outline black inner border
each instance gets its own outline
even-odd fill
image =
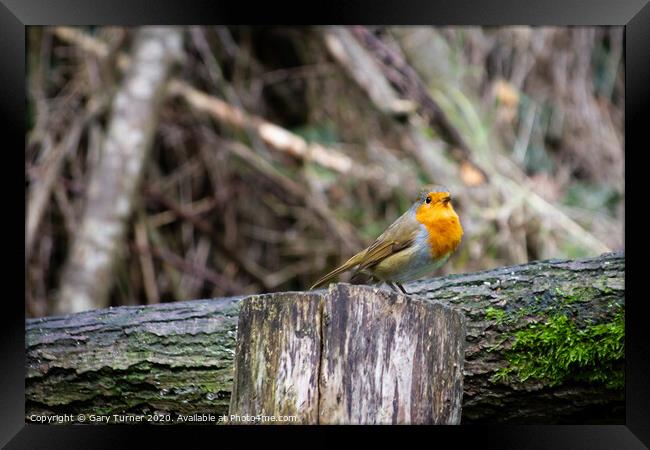
[[[3,367],[0,371],[0,444],[9,448],[128,448],[136,446],[135,435],[146,434],[150,445],[175,435],[183,442],[199,446],[193,432],[211,432],[217,435],[212,445],[223,446],[225,434],[245,433],[234,445],[250,445],[250,437],[267,437],[282,445],[294,442],[307,446],[314,443],[313,435],[358,431],[384,439],[389,436],[398,438],[421,437],[423,445],[441,447],[474,444],[490,448],[554,448],[625,449],[650,447],[650,328],[646,322],[649,300],[642,293],[642,281],[638,281],[645,266],[641,248],[631,245],[634,236],[645,244],[643,233],[632,233],[632,228],[644,225],[645,186],[634,188],[632,171],[643,171],[642,151],[648,147],[644,129],[650,102],[650,7],[647,0],[545,0],[525,2],[521,0],[405,0],[389,2],[382,0],[335,0],[297,4],[272,2],[224,2],[216,0],[118,0],[0,0],[0,114],[3,136],[13,138],[12,145],[7,145],[4,154],[18,160],[3,174],[18,178],[21,152],[25,137],[25,25],[252,24],[382,24],[445,25],[625,25],[626,120],[625,127],[626,144],[637,151],[626,154],[626,269],[626,425],[598,426],[501,426],[417,427],[286,427],[281,430],[296,432],[306,439],[287,440],[277,427],[216,427],[193,426],[191,440],[183,427],[125,426],[24,425],[24,306],[20,292],[5,296],[2,311],[4,326],[0,329]],[[3,237],[18,249],[5,255],[6,268],[18,267],[13,255],[25,255],[18,236],[24,233],[25,204],[18,203],[19,193],[7,188],[2,197],[3,203],[16,200],[18,208],[5,207],[5,216],[16,228],[8,228]],[[5,276],[5,286],[11,286],[15,277]],[[439,439],[443,435],[449,443],[445,446]],[[630,214],[639,214],[639,220],[630,219]],[[14,187],[19,185],[19,180],[11,180]]]

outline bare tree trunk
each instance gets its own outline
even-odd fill
[[[86,200],[85,210],[67,262],[63,272],[58,299],[53,309],[58,313],[76,312],[108,306],[108,296],[111,285],[112,266],[125,228],[125,222],[131,213],[133,194],[141,176],[143,166],[155,130],[157,110],[163,96],[165,83],[170,69],[181,53],[181,30],[173,27],[144,27],[138,30],[130,69],[114,99],[107,135],[99,160],[93,169]]]
[[[438,301],[461,310],[466,318],[466,334],[462,423],[624,423],[624,255],[620,253],[573,261],[547,261],[421,281],[406,286],[407,291],[425,299]],[[113,308],[64,316],[28,320],[26,324],[26,416],[41,413],[81,413],[112,414],[126,411],[136,413],[154,412],[227,414],[232,389],[236,331],[241,297],[146,306]]]

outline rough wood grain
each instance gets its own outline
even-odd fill
[[[235,379],[229,416],[296,415],[302,424],[458,424],[461,418],[464,329],[462,314],[438,303],[429,303],[377,288],[337,284],[324,294],[292,293],[252,297],[244,300],[240,314],[235,369]]]
[[[241,297],[160,304],[152,306],[122,307],[26,321],[26,415],[41,413],[83,413],[154,412],[227,414],[234,368],[235,337]],[[603,380],[590,382],[569,376],[558,380],[513,378],[494,380],[495,373],[509,366],[508,353],[517,332],[546,324],[550,316],[564,314],[579,326],[608,326],[625,310],[625,259],[622,253],[570,261],[541,261],[523,265],[432,279],[406,285],[408,291],[459,308],[465,315],[467,329],[464,370],[463,423],[625,423],[624,389],[607,383],[624,374],[624,352],[607,367],[595,360],[571,370],[574,376],[582,374],[587,370],[602,369]]]
[[[321,352],[321,334],[322,296],[318,294],[285,293],[277,295],[254,296],[244,300],[240,311],[235,367],[235,377],[230,407],[230,416],[256,415],[279,416],[298,416],[299,423],[318,423],[318,376]]]
[[[319,424],[459,424],[461,416],[463,348],[465,331],[462,314],[438,303],[428,303],[383,289],[339,284],[331,287],[325,298],[324,307],[322,364],[320,374]]]

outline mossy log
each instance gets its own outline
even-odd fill
[[[476,273],[455,275],[405,285],[410,293],[458,308],[466,317],[466,335],[462,423],[624,423],[624,254],[618,253],[583,260],[538,262]],[[242,297],[236,297],[99,310],[64,316],[26,320],[26,416],[42,413],[93,413],[97,414],[169,412],[173,414],[227,414],[233,381],[236,328]]]
[[[463,350],[465,341],[464,320],[460,312],[438,302],[430,302],[377,288],[337,284],[324,293],[291,293],[251,297],[243,301],[240,313],[235,368],[235,377],[229,417],[262,415],[271,417],[294,416],[301,424],[459,424],[461,419]]]
[[[596,258],[577,260],[550,260],[468,274],[456,275],[412,283],[408,288],[409,293],[442,302],[462,310],[467,321],[464,374],[463,422],[550,423],[625,423],[624,380],[624,343],[625,265],[624,252],[604,254]]]

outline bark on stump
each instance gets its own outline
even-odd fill
[[[292,293],[251,297],[243,301],[240,313],[235,361],[235,377],[230,409],[230,416],[266,416],[295,415],[300,423],[341,424],[460,424],[463,386],[462,378],[465,332],[464,318],[461,313],[441,304],[389,292],[385,289],[339,284],[332,286],[327,293]]]

